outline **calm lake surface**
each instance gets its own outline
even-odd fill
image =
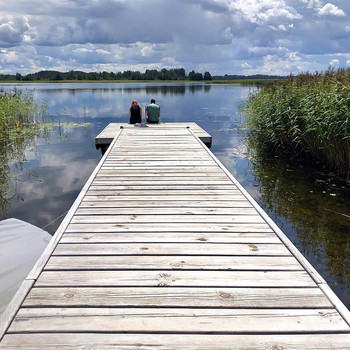
[[[163,122],[196,122],[213,136],[212,151],[272,218],[324,278],[348,308],[350,308],[350,189],[345,183],[337,182],[330,176],[306,166],[270,160],[255,160],[248,156],[244,140],[243,116],[239,112],[239,106],[253,88],[227,85],[134,83],[126,84],[83,84],[16,84],[17,89],[32,91],[38,103],[46,101],[49,113],[55,121],[63,124],[53,127],[46,135],[35,138],[24,150],[26,162],[18,162],[15,158],[10,165],[13,198],[9,202],[9,210],[2,214],[2,218],[15,218],[23,220],[42,228],[53,234],[64,217],[54,221],[69,209],[101,157],[101,151],[95,149],[94,138],[109,122],[128,122],[128,110],[132,99],[136,99],[143,108],[153,97],[161,107],[161,118]],[[2,84],[0,88],[13,89],[15,85]]]

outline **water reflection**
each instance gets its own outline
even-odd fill
[[[16,190],[17,178],[13,174],[15,170],[24,171],[26,160],[26,150],[34,146],[37,138],[41,133],[43,138],[48,136],[40,130],[35,128],[29,132],[18,133],[18,134],[11,137],[8,135],[1,135],[0,140],[0,219],[8,211],[11,205],[11,201],[19,201],[21,198]],[[34,173],[28,172],[29,176],[35,177]]]
[[[271,159],[255,159],[250,164],[250,170],[254,177],[253,186],[259,189],[260,196],[259,201],[267,212],[289,237],[303,254],[316,268],[326,280],[331,281],[332,286],[341,297],[344,303],[350,306],[350,231],[349,192],[350,188],[315,169],[298,164],[293,164]]]
[[[11,83],[2,85],[5,90],[16,86],[17,89],[30,89],[32,86],[37,91],[49,91],[52,93],[58,94],[62,93],[71,95],[73,96],[82,92],[98,93],[102,95],[126,93],[127,94],[137,94],[142,93],[151,94],[155,94],[159,96],[176,95],[184,95],[188,90],[192,93],[201,92],[209,93],[213,85],[200,83],[161,83],[163,84],[155,83],[117,83],[95,84],[85,83],[75,84],[71,83],[63,84],[31,84],[19,83],[15,84]]]
[[[35,138],[17,148],[20,152],[9,159],[7,177],[9,179],[7,191],[1,191],[1,197],[3,205],[3,217],[15,217],[34,224],[39,227],[43,227],[68,210],[86,181],[88,176],[94,168],[99,158],[94,149],[94,138],[86,127],[69,127],[64,124],[60,127],[55,127],[50,130],[49,135],[44,138]],[[61,221],[56,221],[45,229],[53,235]]]

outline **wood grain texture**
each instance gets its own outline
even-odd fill
[[[47,334],[43,333],[38,333],[34,334],[11,334],[6,336],[0,345],[0,349],[13,350],[23,349],[28,350],[55,350],[59,349],[68,350],[85,350],[89,349],[98,350],[149,350],[153,349],[164,350],[305,350],[307,345],[307,350],[349,350],[350,334],[271,334],[265,335],[253,334],[243,335],[239,334],[235,335],[175,334],[124,334],[116,333],[112,334],[100,333],[62,333],[58,334],[52,333]]]
[[[44,270],[35,285],[36,287],[73,286],[112,286],[173,287],[237,287],[315,287],[316,285],[307,273],[303,271],[206,271],[199,270],[193,271],[170,271],[156,270],[150,271],[146,270],[108,271],[48,271]]]
[[[207,208],[189,207],[185,208],[177,207],[158,207],[157,210],[152,210],[151,206],[147,211],[145,208],[133,207],[115,207],[117,208],[109,207],[100,208],[90,207],[79,207],[76,212],[77,215],[102,215],[100,214],[109,215],[143,215],[147,213],[154,215],[165,215],[169,214],[174,215],[186,215],[190,216],[199,215],[205,215],[209,216],[214,215],[256,215],[256,212],[254,208],[246,206],[240,206],[238,202],[237,207],[215,208]]]
[[[268,255],[273,256],[291,256],[290,252],[282,243],[274,244],[225,244],[207,243],[198,241],[198,243],[125,243],[121,244],[115,243],[101,243],[97,244],[93,243],[87,244],[58,244],[52,255],[129,255],[188,255],[211,256],[227,255],[228,256],[242,255],[255,256],[264,256]]]
[[[273,232],[255,232],[251,233],[233,232],[228,233],[218,232],[211,233],[205,232],[200,233],[184,232],[166,232],[134,232],[130,233],[124,232],[119,234],[101,233],[67,233],[61,238],[60,243],[80,243],[84,244],[97,243],[206,243],[238,243],[255,244],[259,243],[272,244],[281,243],[281,241],[275,236]]]
[[[337,312],[327,309],[308,310],[288,309],[229,309],[212,310],[208,309],[191,309],[143,308],[137,309],[121,308],[22,308],[18,313],[8,333],[19,332],[43,331],[66,332],[138,332],[203,333],[211,332],[228,333],[273,332],[295,332],[306,333],[318,331],[348,331],[347,325]]]
[[[150,212],[156,212],[160,207],[163,208],[208,208],[210,209],[215,208],[233,208],[238,207],[240,208],[244,207],[248,208],[252,208],[251,203],[245,199],[232,199],[224,201],[222,200],[209,200],[211,201],[189,200],[185,201],[179,200],[173,200],[165,199],[161,201],[159,200],[145,200],[139,201],[130,199],[129,201],[114,199],[116,200],[111,201],[99,199],[98,201],[93,201],[90,197],[85,197],[81,203],[79,208],[96,207],[94,208],[100,207],[109,208],[107,207],[120,208],[129,208],[134,207],[138,208],[145,207],[150,208]],[[158,209],[151,209],[156,208]]]
[[[155,270],[157,269],[172,270],[250,270],[271,271],[302,270],[301,265],[291,256],[270,256],[266,257],[254,256],[236,256],[232,257],[224,256],[172,256],[135,255],[131,256],[52,256],[45,267],[45,270],[142,270]]]
[[[92,224],[94,223],[86,224],[81,223],[77,224],[70,224],[65,232],[99,232],[103,233],[126,232],[239,232],[243,233],[254,232],[273,232],[268,225],[264,223],[260,224],[228,224],[206,223],[145,223],[141,224],[137,223],[122,224],[116,223],[106,223]]]
[[[98,215],[75,215],[71,221],[72,224],[91,223],[122,223],[126,224],[133,223],[161,223],[165,222],[172,223],[222,223],[220,224],[231,223],[248,224],[265,223],[265,222],[260,215],[209,215],[159,215],[161,214],[155,215],[150,214],[138,215],[135,214],[131,215]]]
[[[201,308],[256,308],[260,309],[277,308],[297,308],[301,309],[320,308],[332,308],[332,304],[318,288],[300,288],[296,289],[286,288],[182,288],[175,287],[171,288],[148,287],[130,288],[113,287],[109,288],[97,287],[78,287],[44,288],[33,288],[24,303],[23,307],[142,307],[158,307]]]

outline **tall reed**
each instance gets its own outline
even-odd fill
[[[329,69],[323,73],[306,73],[295,76],[291,76],[285,80],[279,80],[264,87],[249,97],[244,108],[247,118],[247,123],[250,130],[250,137],[254,138],[260,151],[275,155],[284,155],[311,160],[319,163],[349,178],[350,170],[350,69],[341,69],[337,70]]]
[[[8,92],[0,89],[0,214],[5,212],[9,206],[9,201],[18,194],[14,189],[14,183],[15,181],[12,177],[10,168],[12,163],[17,162],[22,162],[26,161],[25,156],[25,151],[28,146],[34,144],[36,139],[40,134],[44,130],[40,127],[40,123],[47,120],[46,109],[45,103],[38,105],[30,92],[24,93],[15,90]]]

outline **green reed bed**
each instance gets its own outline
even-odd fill
[[[15,134],[21,134],[29,132],[32,128],[36,129],[38,127],[39,123],[44,121],[46,114],[46,108],[45,104],[39,106],[35,101],[31,93],[25,93],[15,90],[8,92],[1,90],[0,93],[0,136],[1,140],[7,138],[7,141],[12,141]]]
[[[14,188],[16,180],[12,178],[10,167],[13,162],[25,162],[25,151],[27,147],[35,143],[36,138],[43,132],[46,132],[45,128],[42,128],[43,122],[47,120],[46,109],[46,104],[39,105],[36,103],[31,93],[23,93],[15,90],[8,92],[0,89],[0,212],[5,212],[9,205],[9,201],[16,196],[16,192]]]
[[[296,76],[291,76],[287,79],[276,81],[264,87],[249,97],[244,108],[247,118],[247,123],[250,130],[249,136],[254,142],[259,152],[271,155],[284,155],[301,159],[311,160],[338,172],[340,176],[346,176],[349,181],[350,167],[350,70],[340,69],[336,71],[331,69],[323,73],[317,73],[313,74],[307,73]]]

